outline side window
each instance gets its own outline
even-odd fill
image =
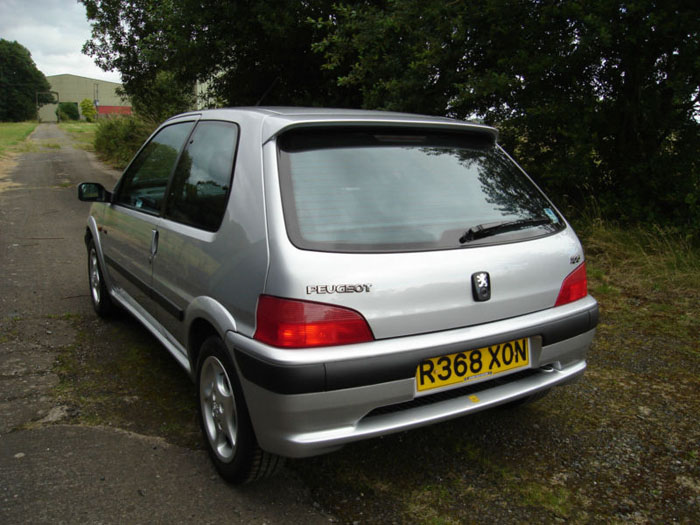
[[[116,202],[131,207],[151,213],[159,213],[162,204],[168,181],[169,176],[181,149],[194,124],[193,122],[185,122],[168,126],[159,131],[141,151],[124,175],[117,191]]]
[[[178,163],[169,193],[166,208],[166,217],[176,221],[210,231],[216,231],[220,226],[224,213],[233,172],[233,164],[238,140],[238,128],[235,124],[213,121],[200,121]]]

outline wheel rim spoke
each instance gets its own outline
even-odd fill
[[[236,442],[236,420],[235,405],[232,393],[229,390],[228,395],[222,396],[220,399],[221,407],[223,412],[222,416],[225,423],[222,427],[223,432],[225,433],[232,448],[235,448]]]
[[[212,412],[212,402],[213,380],[209,377],[201,379],[201,399],[202,411],[208,439],[211,441],[215,440],[216,436],[216,428]]]
[[[90,276],[91,292],[95,303],[99,303],[101,298],[100,281],[100,276],[96,252],[93,248],[90,253]]]
[[[231,389],[230,382],[224,367],[216,357],[210,355],[203,363],[200,380],[200,400],[204,425],[208,440],[213,450],[221,461],[228,462],[232,460],[235,454],[236,446],[236,415],[235,400]]]

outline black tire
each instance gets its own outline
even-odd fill
[[[240,484],[271,476],[283,466],[284,458],[264,451],[258,445],[252,426],[238,377],[226,347],[219,337],[213,336],[205,340],[201,348],[197,366],[198,411],[200,424],[210,458],[221,476],[230,483]]]
[[[91,238],[87,245],[88,257],[88,274],[90,293],[93,306],[96,313],[101,317],[107,317],[114,312],[114,305],[111,300],[104,278],[104,273],[101,267],[94,242]]]

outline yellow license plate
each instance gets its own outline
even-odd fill
[[[416,372],[416,385],[419,392],[460,383],[465,383],[487,377],[491,377],[506,371],[528,366],[530,361],[528,339],[524,338],[486,347],[428,359],[421,362],[418,366]]]

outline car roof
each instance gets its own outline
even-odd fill
[[[369,124],[443,129],[478,132],[487,135],[495,142],[497,138],[497,130],[493,127],[477,123],[443,117],[385,111],[336,108],[254,106],[203,110],[176,116],[175,118],[196,114],[205,119],[234,120],[244,114],[250,119],[259,121],[262,131],[263,144],[282,132],[291,128],[317,126],[365,126]]]

